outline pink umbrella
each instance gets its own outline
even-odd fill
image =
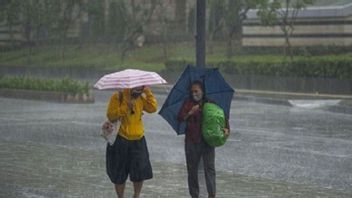
[[[119,89],[132,88],[141,86],[145,86],[168,83],[160,76],[160,75],[155,72],[144,71],[140,70],[132,69],[127,69],[125,70],[105,75],[97,81],[94,87],[101,90],[102,89]]]

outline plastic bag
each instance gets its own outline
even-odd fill
[[[202,134],[205,141],[208,145],[215,147],[221,146],[225,144],[227,137],[225,137],[223,129],[225,128],[225,115],[223,109],[217,105],[212,103],[205,103],[203,107],[202,118]]]
[[[121,123],[118,119],[116,122],[105,121],[102,126],[101,134],[100,134],[109,144],[111,146],[113,145],[116,139]]]

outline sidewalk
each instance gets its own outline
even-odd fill
[[[244,100],[263,103],[268,104],[272,104],[290,106],[294,106],[292,101],[300,101],[304,100],[309,101],[309,100],[322,101],[336,101],[334,105],[329,105],[324,109],[334,112],[345,113],[352,114],[352,95],[342,95],[330,94],[308,93],[286,92],[282,92],[259,90],[235,89],[234,100]],[[164,85],[160,85],[152,86],[153,92],[161,94],[168,94],[174,85],[169,84]]]

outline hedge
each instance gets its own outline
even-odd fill
[[[352,45],[347,46],[329,45],[319,45],[315,46],[293,46],[292,49],[292,53],[297,56],[311,56],[332,55],[342,55],[347,53],[345,52],[352,52]],[[283,47],[279,47],[259,46],[243,46],[242,48],[235,53],[238,55],[271,55],[275,54],[278,55],[283,55]]]
[[[283,59],[283,58],[275,56],[246,56],[229,59],[224,58],[223,60],[219,59],[217,60],[211,59],[207,61],[208,67],[217,67],[221,70],[226,73],[242,75],[256,75],[296,77],[334,78],[339,79],[352,79],[352,57],[345,55],[347,56],[327,56],[305,57],[295,57],[293,61]],[[194,61],[188,60],[170,60],[165,63],[166,71],[181,71],[188,65],[194,65]]]
[[[45,79],[37,78],[26,76],[0,76],[0,88],[15,89],[38,90],[43,91],[47,91],[62,92],[74,94],[80,93],[87,94],[89,93],[89,87],[88,83],[83,84],[77,81],[68,78],[60,79],[62,80]]]

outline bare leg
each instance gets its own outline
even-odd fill
[[[139,182],[133,182],[134,190],[134,194],[133,198],[139,198],[140,196],[143,184],[143,181]]]
[[[124,198],[124,192],[126,183],[122,184],[115,184],[115,188],[118,198]]]

